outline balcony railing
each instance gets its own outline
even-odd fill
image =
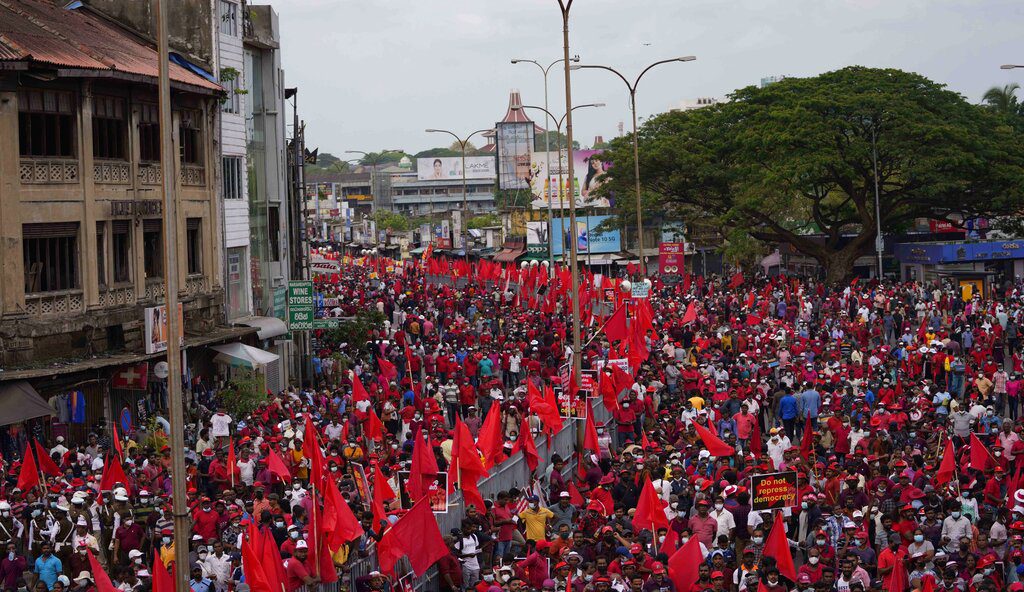
[[[77,159],[41,158],[21,158],[19,169],[20,181],[25,184],[73,184],[79,182],[79,164]]]
[[[182,186],[205,186],[205,169],[200,166],[190,166],[186,165],[181,167],[180,176]]]
[[[56,292],[34,293],[26,294],[25,312],[30,316],[48,316],[80,313],[84,311],[84,299],[82,290],[68,290]]]
[[[131,177],[131,168],[130,163],[122,161],[96,161],[93,165],[93,179],[95,183],[104,184],[126,184],[130,183]]]

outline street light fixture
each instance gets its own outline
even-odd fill
[[[530,63],[535,65],[542,71],[544,82],[544,110],[547,114],[545,117],[545,139],[544,137],[545,151],[546,173],[550,178],[550,166],[549,135],[547,131],[547,120],[550,115],[548,108],[548,74],[551,68],[557,64],[565,61],[565,57],[555,60],[545,67],[535,60],[527,59],[511,59],[513,65],[521,63]],[[554,277],[555,271],[553,257],[549,243],[549,271],[550,277]],[[546,194],[549,221],[553,219],[553,214],[550,193]],[[578,63],[580,59],[578,55],[569,59],[569,61]]]
[[[1024,65],[1006,64],[1000,66],[1000,69],[1006,70],[1010,70],[1020,68],[1024,68]]]
[[[626,85],[630,94],[630,105],[632,116],[632,133],[634,157],[634,170],[636,201],[636,210],[638,241],[638,249],[642,275],[646,275],[647,271],[646,259],[644,251],[642,223],[641,192],[638,145],[636,101],[636,92],[638,84],[645,74],[656,66],[667,63],[682,62],[688,62],[696,60],[696,56],[683,56],[655,62],[644,68],[632,83],[620,72],[611,67],[602,65],[572,65],[570,69],[601,69],[611,72],[620,78]]]
[[[472,137],[478,134],[495,133],[492,127],[471,132],[464,140],[452,131],[441,129],[429,128],[425,130],[428,133],[445,133],[451,135],[460,145],[462,156],[461,166],[462,170],[463,194],[463,206],[461,230],[462,244],[465,258],[468,262],[469,257],[468,238],[468,217],[467,194],[466,157],[466,147]]]

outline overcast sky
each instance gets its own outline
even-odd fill
[[[639,87],[638,106],[641,117],[667,110],[681,101],[703,96],[720,96],[770,75],[808,76],[850,65],[893,67],[921,73],[977,101],[989,86],[1024,80],[1024,70],[1001,71],[1000,63],[1024,63],[1024,0],[575,0],[570,23],[570,51],[587,63],[611,65],[631,78],[650,62],[674,56],[697,55],[697,62],[666,64],[648,73]],[[492,126],[506,112],[509,89],[520,89],[525,103],[543,105],[543,78],[536,66],[508,63],[514,57],[549,62],[562,56],[561,19],[556,0],[272,0],[280,18],[286,85],[300,87],[300,116],[307,121],[308,146],[336,154],[349,150],[405,149],[408,153],[451,142],[449,138],[424,133],[425,128],[447,128],[461,134]],[[628,95],[622,82],[608,72],[573,71],[573,103],[606,102],[606,108],[577,110],[574,118],[575,136],[586,146],[597,136],[614,137],[621,121],[629,131]],[[549,76],[551,112],[564,113],[564,80],[557,66]]]

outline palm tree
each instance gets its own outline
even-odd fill
[[[1017,114],[1021,112],[1021,105],[1015,92],[1020,89],[1020,85],[1016,83],[1012,83],[1001,87],[992,87],[983,95],[983,102],[992,109],[1002,114]]]

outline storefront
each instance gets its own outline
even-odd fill
[[[932,281],[943,278],[953,278],[964,290],[973,293],[979,290],[986,294],[991,288],[1024,275],[1024,241],[1007,240],[1003,241],[899,243],[895,247],[895,256],[900,264],[900,278],[906,281]]]

